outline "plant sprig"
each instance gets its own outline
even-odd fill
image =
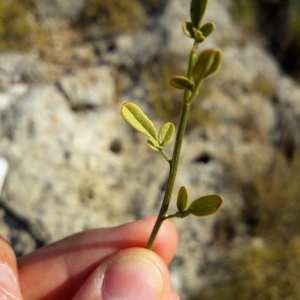
[[[207,49],[197,54],[198,45],[203,42],[215,29],[215,24],[211,22],[206,23],[202,26],[202,20],[208,4],[208,0],[192,0],[190,8],[191,21],[185,21],[183,24],[183,31],[186,36],[193,39],[194,43],[190,53],[188,67],[187,76],[176,75],[169,79],[169,83],[175,88],[184,90],[184,94],[178,127],[171,159],[164,150],[163,147],[171,143],[175,135],[175,127],[173,123],[168,122],[163,125],[157,134],[154,124],[136,104],[129,102],[123,104],[121,111],[123,117],[127,123],[140,132],[147,136],[147,143],[150,148],[161,153],[168,163],[170,168],[166,189],[161,207],[155,224],[148,241],[146,248],[151,249],[160,228],[164,220],[176,217],[181,218],[187,217],[190,214],[201,217],[213,214],[221,207],[223,200],[220,195],[209,195],[200,197],[195,200],[188,206],[188,192],[186,187],[181,187],[178,192],[177,201],[177,212],[168,215],[168,210],[178,168],[181,149],[190,109],[192,103],[198,94],[204,80],[217,72],[221,64],[222,58],[222,54],[221,50],[217,48]]]

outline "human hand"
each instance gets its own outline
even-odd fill
[[[144,249],[151,230],[155,221],[155,217],[150,217],[145,219],[112,228],[95,229],[73,235],[55,243],[46,246],[16,260],[14,253],[8,242],[0,237],[0,299],[11,300],[88,300],[176,300],[180,299],[177,293],[171,289],[169,274],[167,267],[174,255],[177,244],[177,231],[170,221],[166,220],[159,233],[152,251]]]

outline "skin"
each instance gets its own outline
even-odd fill
[[[152,251],[145,249],[149,235],[157,218],[153,216],[142,220],[111,228],[101,228],[78,233],[39,249],[17,260],[11,247],[4,238],[0,238],[0,264],[10,267],[17,281],[14,291],[15,297],[10,297],[2,286],[2,291],[7,297],[2,299],[35,300],[48,300],[52,299],[61,300],[76,300],[80,299],[103,300],[110,299],[105,293],[105,289],[112,290],[117,295],[115,299],[122,299],[117,290],[131,286],[130,291],[144,292],[153,300],[180,300],[178,294],[171,288],[169,273],[167,266],[172,259],[176,250],[178,239],[176,229],[170,221],[166,220],[160,230],[154,245]],[[151,293],[145,292],[153,286],[157,287],[153,280],[148,278],[154,267],[154,275],[161,279],[158,284],[162,291],[154,297],[149,296]],[[0,299],[1,297],[1,275],[0,277]],[[151,272],[142,272],[148,268]],[[138,263],[131,263],[132,259]],[[147,267],[139,267],[140,264]]]

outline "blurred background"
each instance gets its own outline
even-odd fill
[[[158,212],[168,173],[168,166],[162,157],[147,147],[145,138],[127,126],[119,113],[122,102],[131,101],[139,105],[154,121],[157,128],[167,121],[177,123],[182,94],[168,85],[169,76],[186,74],[187,61],[192,42],[182,32],[182,22],[189,19],[189,0],[0,0],[0,157],[8,162],[8,174],[3,186],[0,202],[0,234],[10,240],[17,255],[23,255],[37,248],[75,232],[97,227],[112,226],[144,217]],[[224,59],[220,73],[205,82],[191,113],[174,194],[182,184],[189,188],[191,200],[210,192],[223,195],[224,204],[219,212],[211,217],[174,220],[180,239],[178,251],[170,267],[173,287],[180,293],[183,300],[233,300],[267,300],[300,299],[300,203],[300,0],[211,0],[205,18],[216,23],[218,29],[199,48],[218,47],[223,51]],[[0,161],[0,175],[3,179],[6,164]],[[169,212],[175,211],[174,200]]]

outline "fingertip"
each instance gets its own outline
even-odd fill
[[[64,299],[61,287],[64,286],[64,290],[68,292],[69,298],[77,293],[77,287],[82,285],[85,280],[95,269],[100,264],[112,255],[122,250],[130,248],[145,248],[157,217],[152,216],[147,218],[137,221],[110,228],[100,228],[78,233],[53,244],[49,245],[19,259],[18,264],[22,290],[25,298],[31,298],[50,294],[56,299]],[[154,244],[153,251],[163,260],[165,264],[169,264],[175,254],[178,238],[175,226],[168,220],[163,222]],[[33,279],[36,283],[36,290],[28,288]],[[53,278],[53,274],[61,274]],[[47,269],[46,273],[43,271]]]
[[[16,263],[16,258],[12,249],[10,245],[4,238],[0,236],[0,299],[10,299],[21,300],[22,298],[18,281],[18,277]]]
[[[172,289],[171,292],[169,300],[180,300],[180,297],[176,291]]]
[[[120,299],[136,299],[151,300],[153,299],[168,300],[171,292],[169,272],[163,260],[155,253],[146,249],[136,248],[132,248],[119,251],[100,264],[84,284],[72,300],[87,299],[99,299],[103,300]]]

